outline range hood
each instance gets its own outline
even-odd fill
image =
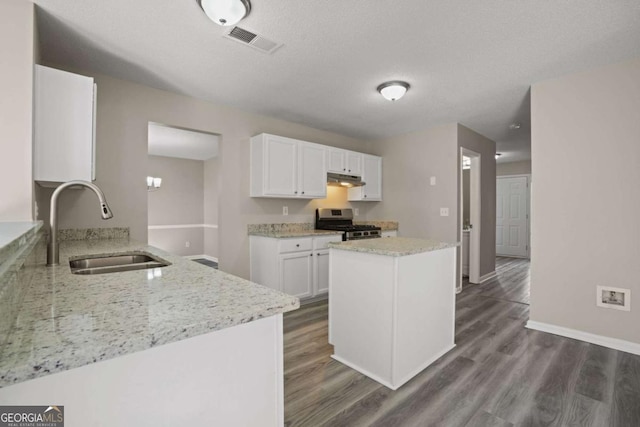
[[[327,185],[345,187],[357,187],[365,185],[366,183],[362,181],[360,176],[343,174],[329,172],[327,175]]]

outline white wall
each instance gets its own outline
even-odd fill
[[[640,190],[640,58],[536,84],[532,88],[532,173],[535,178],[532,189],[531,320],[569,328],[594,334],[640,343]],[[632,289],[631,312],[596,308],[596,285],[606,285]]]
[[[30,221],[33,217],[32,213],[33,195],[32,166],[32,114],[34,47],[34,11],[33,2],[22,0],[1,0],[0,5],[0,152],[0,221]]]
[[[204,161],[157,156],[149,155],[147,165],[148,175],[162,178],[162,185],[160,189],[148,192],[148,240],[149,244],[179,255],[204,255]],[[187,225],[200,225],[197,227],[185,228],[181,227]],[[152,226],[164,226],[160,230]],[[165,228],[169,226],[176,226],[172,228]],[[185,246],[189,241],[189,247]]]
[[[504,163],[496,163],[496,176],[519,175],[527,175],[531,174],[531,160],[527,160],[523,161]]]

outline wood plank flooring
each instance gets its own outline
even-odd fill
[[[284,316],[285,422],[286,426],[446,426],[610,426],[631,427],[640,426],[640,357],[578,341],[523,328],[529,316],[529,260],[502,258],[496,260],[497,277],[481,285],[464,284],[456,304],[456,347],[398,390],[393,391],[330,358],[332,348],[327,341],[327,301],[319,301]]]

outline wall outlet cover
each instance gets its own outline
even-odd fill
[[[430,177],[430,184],[431,186],[435,186],[436,184],[436,178],[437,177],[434,176]]]
[[[630,289],[620,288],[605,286],[597,286],[596,305],[599,307],[608,308],[626,311],[630,311],[631,292]]]
[[[282,214],[283,216],[287,216],[288,214],[288,206],[283,206],[282,210]]]
[[[188,248],[190,247],[190,241],[186,241],[185,243],[185,247]]]
[[[355,208],[354,210],[354,214],[355,216],[359,216],[359,208]]]
[[[440,208],[440,216],[449,216],[449,208]]]

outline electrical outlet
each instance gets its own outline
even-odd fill
[[[185,243],[185,247],[188,248],[190,247],[190,241],[186,241]]]
[[[354,210],[354,214],[355,216],[359,216],[359,208],[355,208]]]
[[[440,208],[440,216],[447,217],[445,216],[449,216],[449,208]]]
[[[435,186],[436,184],[436,178],[437,177],[434,176],[430,177],[430,184],[431,186]]]
[[[282,211],[282,215],[284,216],[288,216],[288,206],[283,206]]]

